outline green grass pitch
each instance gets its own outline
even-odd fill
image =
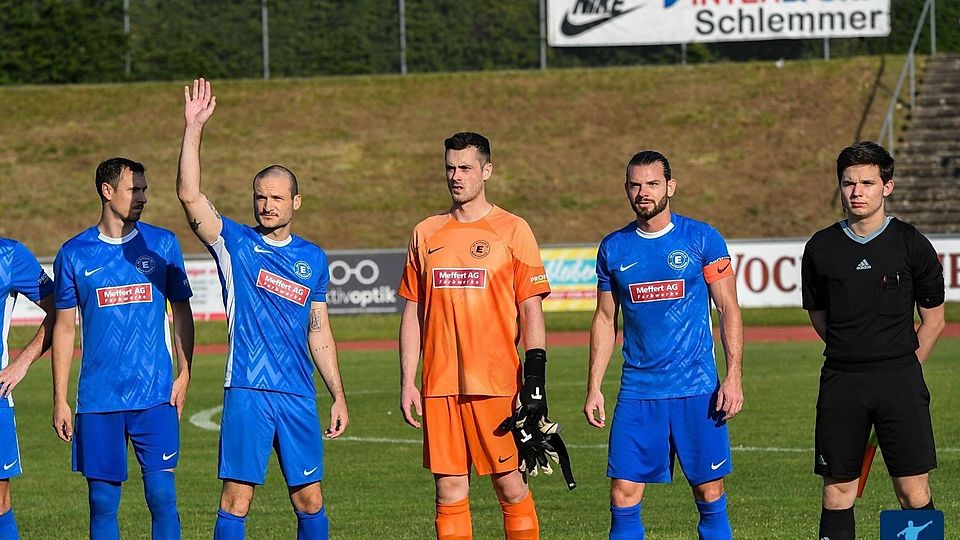
[[[814,537],[819,513],[820,480],[811,473],[812,430],[821,345],[813,343],[747,344],[745,367],[746,408],[731,424],[735,471],[727,480],[733,529],[738,539],[797,539]],[[431,476],[421,466],[420,433],[404,425],[398,410],[397,355],[395,351],[341,352],[341,360],[352,420],[343,440],[326,443],[324,488],[333,539],[421,539],[433,536],[433,490]],[[552,418],[563,423],[579,486],[569,493],[560,478],[532,479],[544,539],[605,539],[609,519],[605,470],[607,432],[588,427],[580,413],[585,390],[586,348],[553,348],[547,376]],[[58,440],[51,429],[49,363],[40,362],[15,392],[24,474],[11,482],[14,507],[24,539],[85,538],[88,524],[85,481],[70,470],[70,448]],[[181,430],[182,452],[176,475],[179,505],[185,539],[211,538],[221,483],[216,479],[217,433],[192,425],[189,417],[222,404],[223,357],[198,357]],[[959,538],[960,500],[953,489],[960,484],[960,340],[942,340],[925,370],[933,398],[933,412],[941,467],[931,475],[937,506],[946,513],[947,538]],[[678,468],[674,484],[649,486],[643,508],[648,538],[658,540],[695,538],[697,516],[689,489]],[[295,521],[275,459],[266,484],[258,489],[248,523],[248,539],[295,538]],[[898,507],[879,455],[865,497],[857,503],[858,538],[878,538],[879,511]],[[149,538],[150,521],[135,460],[130,452],[130,481],[126,482],[120,515],[123,538]],[[502,538],[499,509],[487,478],[474,478],[471,498],[475,538]],[[612,415],[620,370],[613,361],[604,385],[608,415]],[[320,409],[325,414],[328,401],[322,392]]]

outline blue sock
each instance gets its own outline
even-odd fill
[[[645,536],[645,531],[641,516],[641,508],[642,502],[629,507],[610,507],[611,515],[611,527],[609,536],[609,540],[643,540]]]
[[[176,495],[173,471],[162,471],[149,472],[143,475],[145,498],[151,513],[152,523],[152,540],[181,540],[181,525],[176,503]]]
[[[295,511],[298,523],[298,540],[328,540],[329,524],[324,505],[320,510],[314,514],[308,514],[297,511]]]
[[[214,532],[214,540],[244,540],[245,536],[245,525],[247,518],[231,514],[221,509],[218,509],[216,522]]]
[[[121,496],[121,484],[117,482],[88,479],[88,498],[90,513],[90,524],[89,531],[91,540],[119,540],[119,529],[117,512],[119,508]]]
[[[12,507],[10,510],[0,515],[0,540],[19,540],[19,534]]]
[[[700,515],[700,521],[698,527],[698,532],[700,540],[732,540],[733,536],[727,513],[727,497],[724,493],[720,498],[712,502],[708,502],[696,500],[696,505]]]

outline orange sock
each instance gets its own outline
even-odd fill
[[[532,493],[528,492],[527,496],[519,502],[513,504],[502,501],[500,501],[503,517],[504,525],[506,536],[506,540],[539,540],[540,537],[538,520],[534,503]]]
[[[465,498],[461,500],[448,504],[436,502],[436,516],[435,523],[438,540],[472,540],[472,534],[471,519],[469,505],[469,498]]]

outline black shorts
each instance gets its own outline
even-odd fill
[[[880,449],[889,473],[893,477],[911,476],[925,473],[937,467],[935,445],[929,409],[930,395],[923,378],[921,365],[917,362],[908,366],[889,370],[866,372],[842,371],[824,367],[821,372],[816,421],[814,467],[815,474],[842,480],[851,480],[859,477],[864,454],[872,425],[876,430]]]

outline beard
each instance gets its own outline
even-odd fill
[[[669,202],[669,197],[665,194],[662,199],[656,202],[652,208],[648,209],[644,207],[638,202],[633,202],[633,207],[638,218],[648,220],[656,216],[665,210],[667,205]]]

